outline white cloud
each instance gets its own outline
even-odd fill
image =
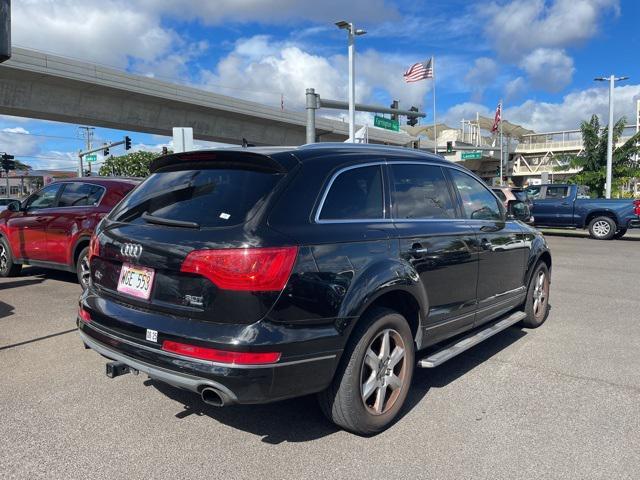
[[[486,18],[485,33],[500,55],[511,60],[517,60],[522,55],[539,48],[563,48],[580,44],[597,34],[600,21],[607,12],[619,12],[619,0],[557,0],[553,1],[537,0],[513,0],[508,2],[495,2],[478,8],[478,12]]]
[[[581,122],[590,118],[593,113],[599,115],[603,123],[608,122],[608,88],[594,87],[585,90],[568,94],[559,103],[539,102],[528,100],[515,108],[505,108],[505,119],[532,129],[539,132],[578,128]],[[614,92],[615,106],[615,120],[625,116],[628,122],[632,122],[634,118],[634,107],[633,96],[640,94],[640,84],[616,87]]]
[[[493,114],[492,110],[488,107],[482,104],[473,102],[466,102],[464,103],[458,104],[450,108],[442,117],[442,122],[453,128],[460,128],[460,121],[464,119],[467,120],[474,120],[477,113],[482,116],[492,116]]]
[[[503,117],[507,121],[524,126],[537,132],[545,132],[574,129],[578,129],[581,122],[590,118],[592,114],[597,114],[601,119],[601,123],[607,124],[608,118],[608,89],[601,87],[593,87],[584,90],[570,93],[564,96],[560,102],[544,102],[529,100],[515,106],[506,105]],[[447,124],[453,127],[458,127],[462,119],[474,119],[477,111],[480,115],[492,118],[494,113],[495,105],[488,106],[478,103],[466,102],[452,106],[442,117]],[[615,120],[625,116],[629,124],[633,124],[635,112],[634,96],[640,96],[640,84],[616,87],[614,92],[615,104]]]
[[[480,101],[485,89],[492,83],[494,83],[499,70],[497,62],[491,58],[485,57],[480,57],[475,60],[473,67],[471,67],[465,77],[465,81],[469,86],[473,92],[472,101]]]
[[[509,81],[505,86],[504,93],[505,91],[505,102],[509,102],[519,98],[525,91],[527,87],[527,83],[523,77],[519,76]]]
[[[215,71],[202,71],[199,86],[231,95],[236,95],[272,106],[280,107],[280,94],[284,95],[284,104],[286,110],[297,110],[304,108],[306,88],[315,88],[317,93],[328,99],[347,100],[347,60],[345,55],[336,55],[329,57],[311,53],[294,43],[273,41],[267,36],[259,35],[237,41],[232,51],[217,64]],[[405,84],[401,76],[410,61],[408,57],[382,54],[374,50],[367,50],[358,54],[356,62],[356,101],[381,103],[380,94],[388,95],[401,101],[401,108],[422,104],[425,93],[431,88],[432,81],[417,82],[413,84]],[[324,113],[340,117],[339,113],[328,110]]]
[[[180,37],[172,30],[161,25],[160,11],[140,9],[136,3],[122,0],[57,0],[53,1],[33,0],[23,0],[14,3],[12,11],[12,36],[15,44],[71,57],[85,59],[122,68],[127,66],[130,58],[151,62],[170,53],[173,46],[180,43]]]
[[[30,132],[22,127],[8,127],[10,128],[5,128],[0,131],[0,145],[3,151],[5,151],[17,157],[23,155],[33,155],[39,151],[39,138],[29,135]]]
[[[141,0],[137,2],[144,8],[160,10],[183,19],[198,19],[206,24],[215,25],[226,21],[243,23],[254,22],[277,24],[290,23],[296,20],[309,20],[315,22],[334,22],[344,18],[358,23],[367,22],[379,22],[398,18],[397,9],[384,0],[326,0],[319,2],[312,0],[217,0],[213,1],[191,0]]]
[[[563,50],[542,48],[538,48],[524,57],[520,62],[520,66],[528,75],[533,86],[539,88],[552,92],[558,92],[571,83],[573,75],[575,70],[572,58],[567,55]]]

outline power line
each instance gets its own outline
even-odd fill
[[[52,135],[42,134],[27,132],[21,132],[2,130],[0,134],[10,134],[14,135],[33,136],[60,139],[79,141],[83,141],[83,138]]]

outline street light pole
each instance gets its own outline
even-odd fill
[[[614,112],[614,92],[615,82],[628,79],[630,77],[620,77],[616,78],[613,74],[608,77],[598,77],[593,80],[598,81],[609,81],[609,109],[608,132],[607,157],[605,191],[605,198],[610,199],[612,190],[612,167],[613,145]]]
[[[347,22],[343,20],[335,23],[338,28],[347,30],[348,34],[348,70],[349,78],[348,93],[349,115],[349,140],[351,143],[355,142],[355,36],[364,35],[367,31],[360,29],[356,29],[352,22]]]

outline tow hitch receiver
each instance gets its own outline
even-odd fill
[[[117,362],[108,362],[106,365],[106,375],[110,378],[114,378],[126,374],[131,373],[138,374],[138,371],[121,362]]]

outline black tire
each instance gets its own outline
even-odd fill
[[[414,342],[410,327],[403,316],[392,310],[379,308],[371,311],[357,325],[344,352],[332,383],[328,389],[318,395],[321,408],[325,415],[336,424],[344,429],[360,435],[371,435],[381,432],[390,426],[400,412],[405,401],[410,387],[415,361]],[[387,338],[387,355],[382,354],[385,334]],[[399,346],[404,355],[394,364],[400,353],[394,354]],[[370,365],[378,361],[375,371]],[[368,397],[363,389],[369,389]],[[383,398],[379,403],[378,397]]]
[[[616,232],[617,228],[616,222],[612,218],[604,216],[594,218],[589,225],[589,231],[590,235],[593,239],[602,240],[611,240],[614,236]]]
[[[549,313],[550,275],[546,263],[540,262],[536,267],[530,281],[527,292],[527,296],[525,304],[525,312],[527,316],[521,323],[528,328],[536,328],[543,324],[547,318]],[[543,291],[540,290],[540,282],[542,274],[542,283]]]
[[[614,239],[619,239],[623,237],[627,232],[627,228],[622,228],[618,230],[613,236]]]
[[[84,291],[89,285],[90,272],[88,269],[88,257],[89,247],[84,247],[81,251],[78,256],[76,263],[76,271],[78,282]]]
[[[7,242],[4,238],[0,238],[0,277],[11,277],[19,275],[23,265],[14,263],[12,254]]]

